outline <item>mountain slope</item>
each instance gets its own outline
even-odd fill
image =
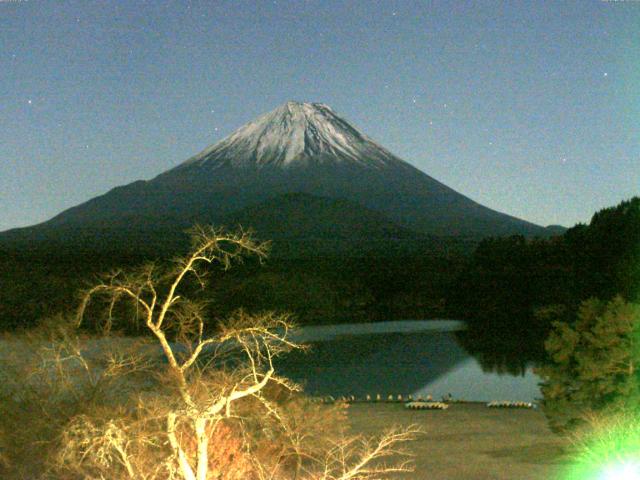
[[[544,228],[484,207],[425,174],[380,146],[337,115],[327,105],[289,102],[242,127],[229,136],[179,165],[149,181],[138,181],[111,191],[65,211],[43,224],[2,234],[0,239],[37,237],[60,238],[109,234],[118,237],[146,238],[149,232],[170,232],[182,229],[194,223],[219,223],[231,219],[233,213],[265,202],[274,214],[279,208],[278,200],[292,193],[343,201],[345,209],[357,205],[378,213],[381,217],[403,229],[430,235],[479,237],[514,234],[547,236]],[[285,210],[295,216],[301,213],[289,205]],[[292,230],[291,234],[296,235],[294,222],[284,221]],[[318,215],[319,220],[330,222],[331,215]],[[262,218],[270,217],[263,211]]]
[[[424,238],[424,235],[420,235],[399,226],[378,212],[345,200],[337,200],[300,193],[287,193],[232,213],[221,221],[226,225],[241,225],[256,230],[263,239],[296,238],[312,238],[335,239],[357,238],[370,240],[375,239],[411,239]]]
[[[380,213],[350,201],[316,196],[303,193],[286,193],[236,211],[223,218],[219,223],[231,228],[238,225],[255,230],[257,238],[272,241],[271,256],[286,257],[306,257],[342,255],[346,254],[359,256],[372,251],[395,251],[410,252],[427,248],[434,250],[442,249],[441,242],[399,226]]]

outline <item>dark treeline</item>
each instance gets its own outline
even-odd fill
[[[607,300],[618,294],[629,300],[636,300],[640,291],[640,197],[595,213],[589,225],[577,225],[560,236],[547,239],[528,239],[518,236],[483,240],[472,249],[468,243],[450,248],[413,248],[409,251],[374,248],[360,255],[304,255],[294,258],[278,255],[278,245],[274,243],[274,253],[263,266],[249,261],[229,271],[214,272],[204,295],[210,299],[213,316],[223,316],[239,307],[254,311],[275,309],[293,312],[298,323],[305,324],[436,318],[460,318],[469,320],[470,329],[460,336],[463,343],[487,368],[520,371],[527,362],[544,358],[543,342],[550,330],[549,308],[563,307],[568,319],[582,300],[593,297]],[[154,247],[145,253],[138,251],[48,248],[42,245],[36,249],[5,249],[0,257],[0,328],[7,330],[35,325],[42,318],[76,308],[76,291],[95,282],[99,273],[155,260],[161,261],[178,253]]]
[[[203,295],[211,301],[212,316],[223,316],[240,307],[253,311],[275,310],[292,312],[296,321],[302,324],[378,321],[393,319],[449,317],[447,297],[464,264],[464,255],[460,253],[404,254],[373,249],[363,256],[321,256],[313,258],[286,258],[274,255],[261,265],[250,259],[228,271],[218,270],[211,273]],[[100,274],[153,261],[160,263],[174,256],[167,251],[137,252],[50,249],[42,246],[28,251],[11,249],[0,253],[0,329],[30,328],[44,318],[73,310],[77,305],[79,291],[97,282]]]
[[[455,315],[469,320],[470,329],[460,336],[466,347],[479,357],[487,369],[499,369],[509,364],[514,370],[521,370],[527,361],[545,359],[544,340],[549,334],[552,320],[562,318],[571,322],[581,301],[596,297],[606,302],[618,294],[628,301],[637,301],[640,290],[640,198],[637,197],[596,213],[588,225],[578,224],[560,236],[545,240],[538,239],[530,240],[518,236],[483,240],[470,258],[449,297],[450,310]]]
[[[13,249],[0,250],[0,330],[28,329],[42,320],[60,313],[68,313],[77,307],[78,292],[96,281],[99,274],[127,265],[135,265],[144,262],[145,258],[138,255],[91,252],[74,253],[57,250],[40,249],[36,251],[17,251]]]

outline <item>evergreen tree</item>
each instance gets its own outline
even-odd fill
[[[640,390],[640,379],[638,372],[640,357],[640,305],[627,302],[618,295],[609,302],[593,299],[582,302],[578,310],[576,322],[566,322],[566,309],[553,307],[540,313],[554,319],[552,332],[544,344],[549,357],[549,362],[536,370],[542,379],[543,407],[552,429],[560,432],[569,430],[579,424],[586,415],[607,410],[625,410],[637,408]]]

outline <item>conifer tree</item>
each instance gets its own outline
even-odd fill
[[[544,344],[550,360],[536,371],[542,377],[543,409],[554,431],[565,432],[578,425],[585,416],[597,412],[627,410],[637,408],[640,390],[638,368],[640,361],[640,305],[630,303],[618,296],[608,302],[592,299],[582,302],[578,311],[576,321],[572,323],[556,320],[564,314],[561,309],[550,309],[542,314],[557,318],[553,323],[553,330]]]

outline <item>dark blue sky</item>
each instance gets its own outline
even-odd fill
[[[381,144],[430,175],[486,206],[541,224],[586,222],[594,211],[640,193],[640,1],[411,2],[407,1],[286,1],[244,2],[1,0],[0,11],[0,230],[37,223],[120,184],[152,177],[188,158],[253,118],[289,100],[323,102]]]

